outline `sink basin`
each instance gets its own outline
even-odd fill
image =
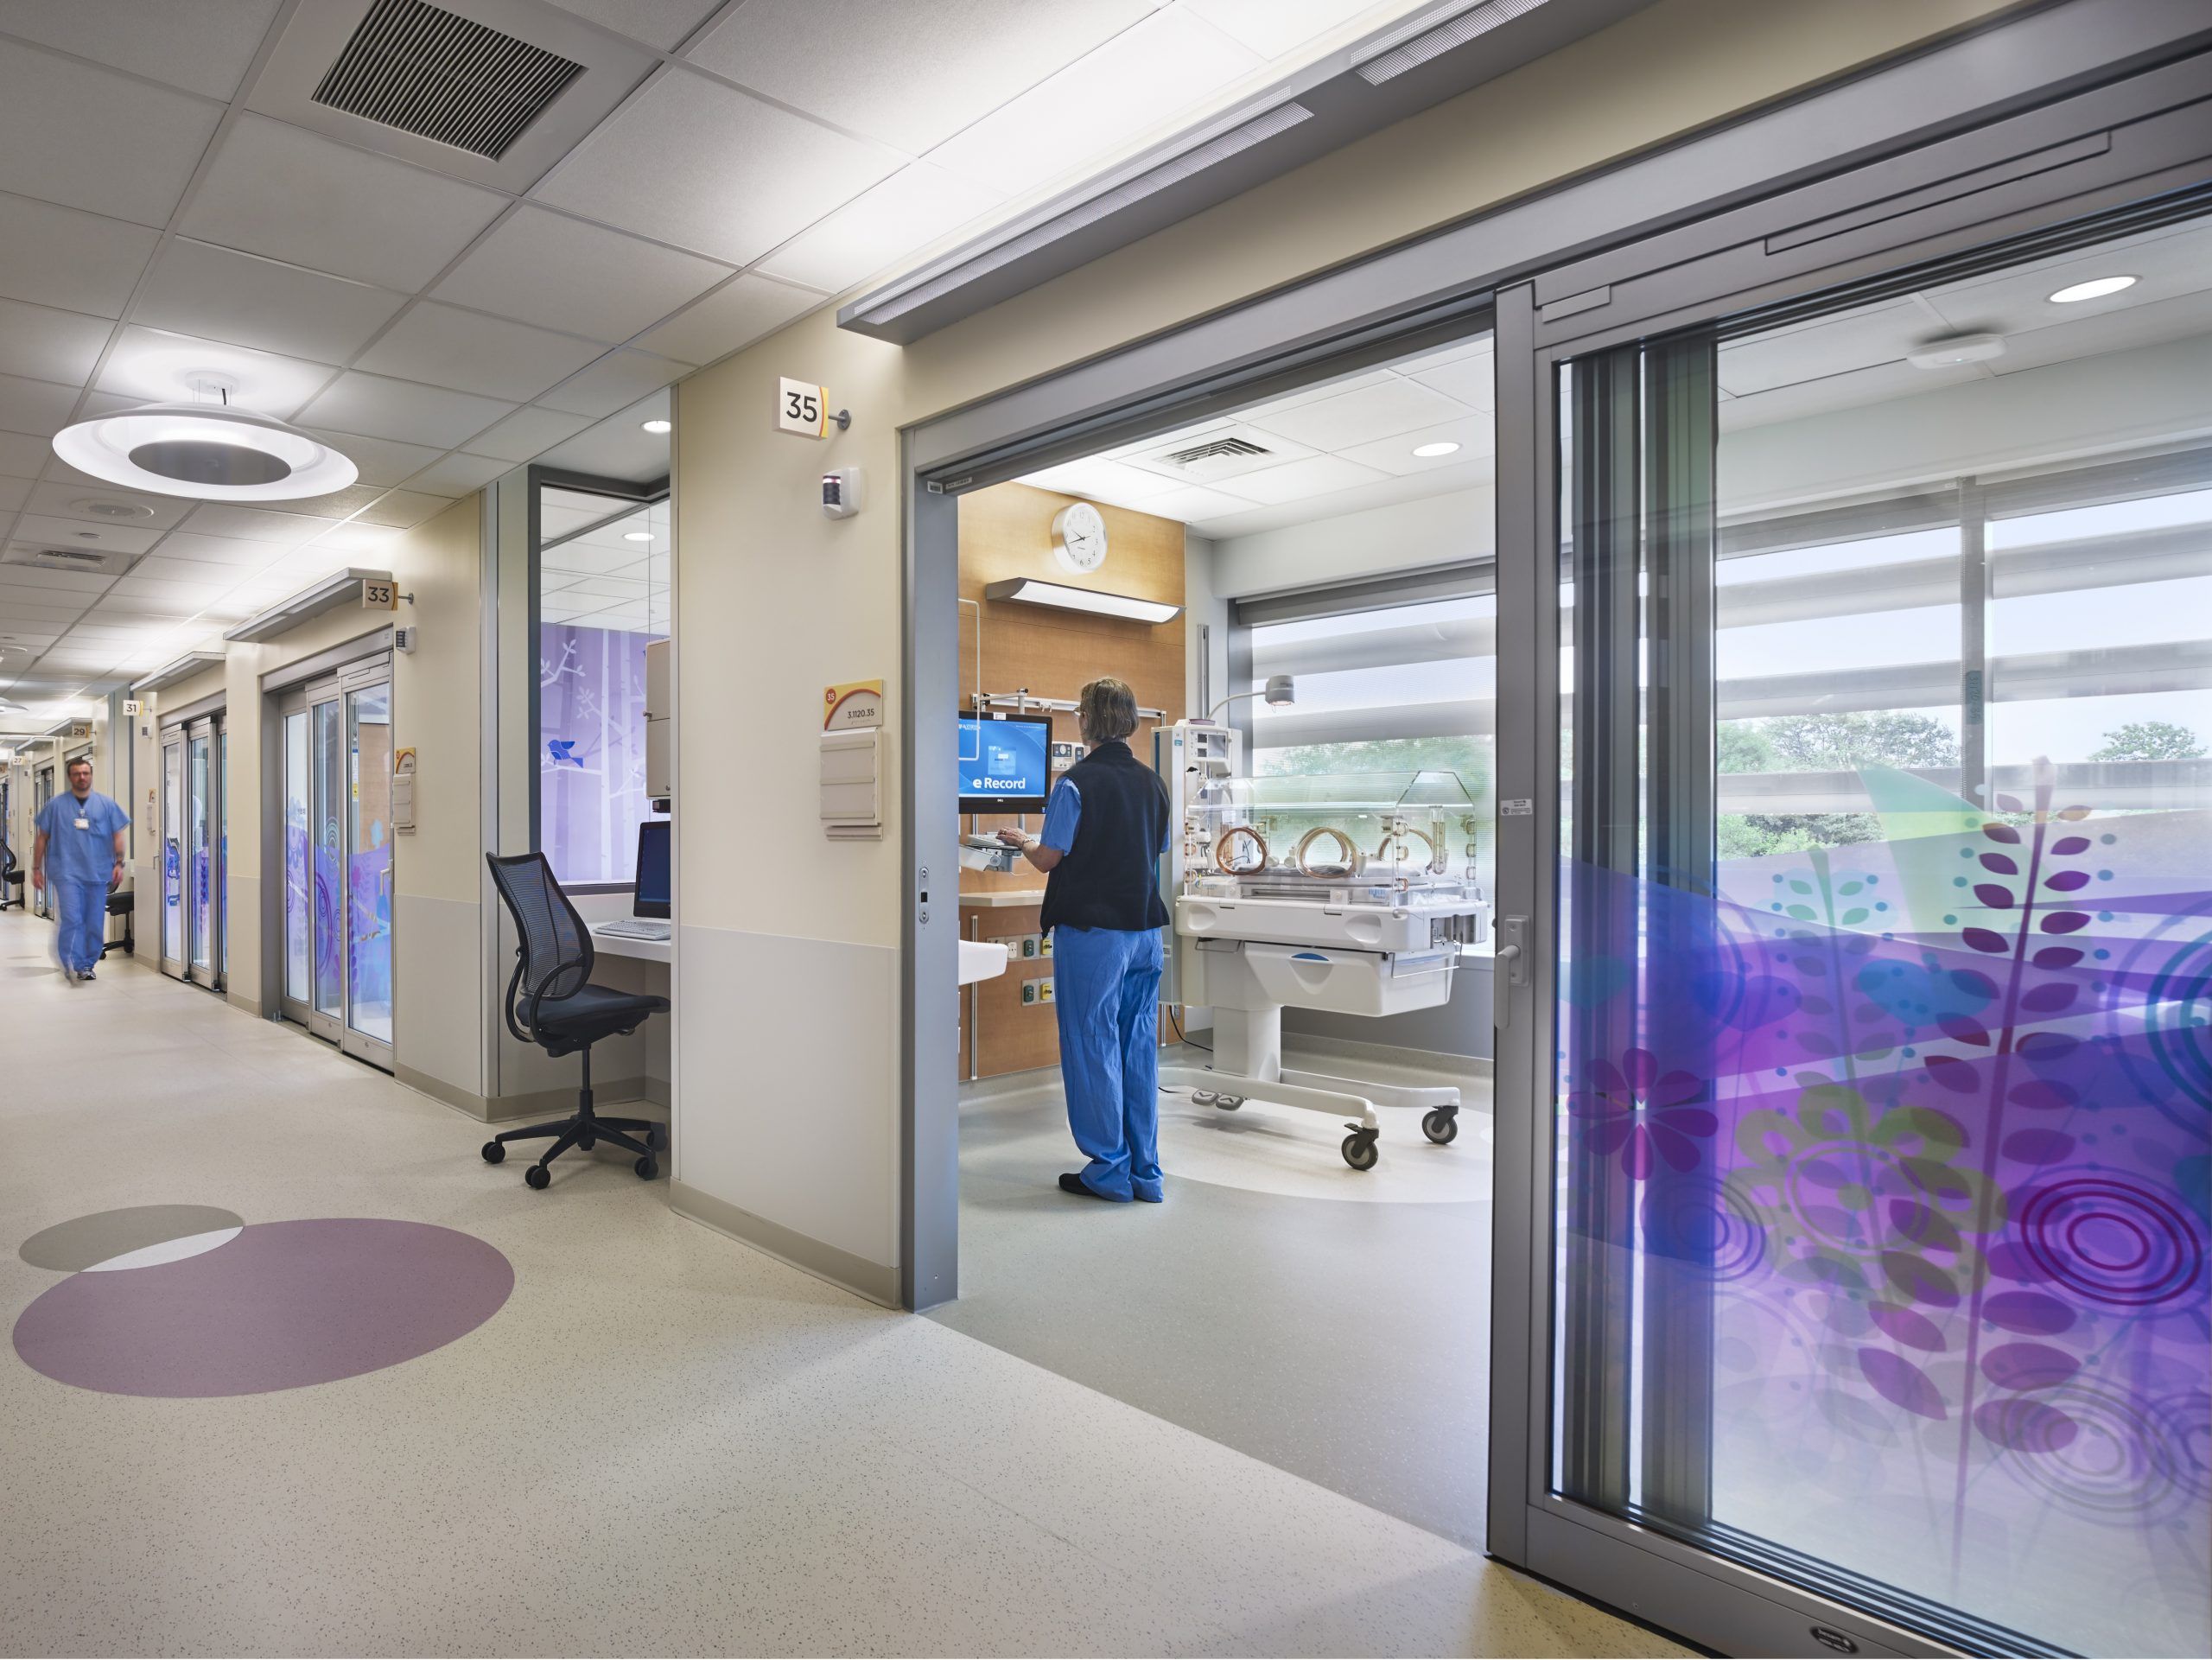
[[[1008,961],[1007,946],[1001,943],[962,939],[958,941],[958,983],[963,985],[1000,976],[1005,971]]]

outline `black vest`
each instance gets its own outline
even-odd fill
[[[1157,857],[1166,841],[1170,810],[1166,787],[1154,773],[1135,759],[1126,743],[1117,741],[1099,745],[1065,775],[1080,795],[1081,809],[1073,846],[1048,875],[1039,926],[1046,932],[1057,926],[1135,932],[1164,927],[1170,920],[1158,889]]]

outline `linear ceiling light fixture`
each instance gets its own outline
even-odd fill
[[[1155,625],[1167,622],[1180,614],[1182,607],[1137,597],[1080,588],[1027,578],[1014,578],[988,584],[985,589],[986,599],[1033,604]]]
[[[889,297],[880,308],[881,317],[896,317],[1083,229],[1313,118],[1310,110],[1291,100],[1195,143],[1189,149],[955,265],[952,269]]]
[[[196,393],[219,401],[147,404],[76,423],[62,430],[52,441],[56,455],[81,472],[111,483],[155,493],[216,501],[278,500],[325,495],[354,484],[359,472],[349,458],[285,423],[229,403],[232,384],[219,376],[200,376],[191,382]]]
[[[1374,54],[1354,67],[1358,75],[1371,85],[1381,85],[1538,8],[1545,0],[1484,0],[1437,24],[1432,14],[1392,31],[1377,42]]]

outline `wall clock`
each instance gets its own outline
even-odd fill
[[[1097,509],[1087,502],[1075,502],[1055,515],[1052,527],[1053,556],[1064,569],[1081,575],[1094,572],[1103,565],[1109,551],[1106,525]]]

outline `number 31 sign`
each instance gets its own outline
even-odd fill
[[[780,430],[818,438],[825,436],[830,419],[827,392],[824,387],[782,378],[778,399],[778,424]]]

